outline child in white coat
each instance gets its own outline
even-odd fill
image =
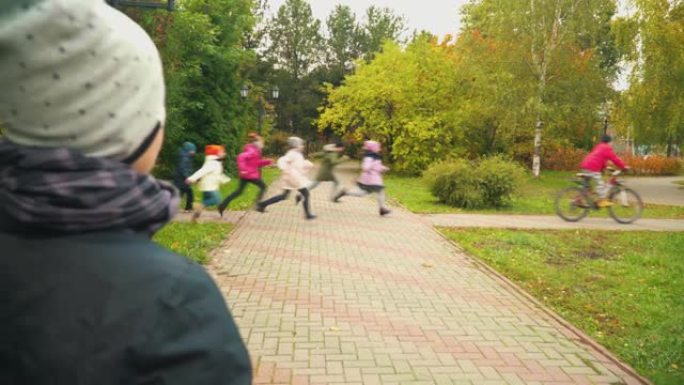
[[[277,165],[282,172],[282,179],[284,191],[280,194],[257,204],[257,211],[264,213],[268,206],[287,199],[292,190],[298,191],[302,198],[305,215],[306,219],[310,220],[316,218],[310,211],[310,194],[308,188],[311,182],[307,175],[313,167],[312,163],[304,158],[303,152],[304,148],[304,140],[297,137],[289,137],[288,142],[290,149],[285,155],[278,159]]]
[[[225,157],[225,150],[223,146],[217,145],[207,145],[205,148],[205,161],[202,167],[186,180],[186,184],[190,185],[199,182],[199,188],[202,192],[202,203],[196,205],[193,215],[193,222],[197,221],[205,207],[216,206],[221,202],[220,186],[230,181],[229,177],[225,175],[222,161]]]

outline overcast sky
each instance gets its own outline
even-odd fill
[[[372,5],[380,7],[388,7],[407,18],[410,32],[414,30],[426,30],[442,37],[447,34],[457,35],[460,28],[460,9],[469,0],[309,0],[315,17],[321,20],[324,25],[327,17],[337,4],[349,5],[357,15],[362,18],[367,8]],[[270,9],[272,13],[276,13],[285,0],[269,0]],[[619,14],[627,13],[627,0],[618,0],[619,8]]]
[[[468,0],[309,0],[315,17],[319,19],[324,23],[327,17],[337,4],[349,5],[360,18],[369,6],[388,7],[407,18],[410,31],[417,30],[427,30],[439,36],[450,34],[454,35],[458,33],[460,26],[460,9],[462,5],[466,4]],[[276,13],[278,9],[286,0],[269,0],[271,12]]]

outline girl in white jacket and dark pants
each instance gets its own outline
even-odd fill
[[[215,206],[221,202],[220,186],[230,181],[229,177],[225,175],[222,161],[225,157],[225,149],[219,145],[207,145],[205,149],[205,161],[202,167],[186,180],[187,185],[199,182],[199,188],[202,192],[202,203],[196,206],[193,216],[193,221],[196,221],[200,216],[204,207]]]
[[[287,199],[292,190],[298,191],[301,195],[306,219],[314,219],[315,217],[310,211],[310,194],[307,187],[311,182],[307,175],[313,167],[312,163],[304,158],[303,152],[304,148],[304,140],[297,137],[289,137],[288,142],[290,150],[278,160],[277,165],[282,172],[282,179],[284,191],[280,194],[257,204],[257,211],[264,213],[267,206]]]

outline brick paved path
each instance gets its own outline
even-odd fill
[[[292,200],[270,207],[265,215],[250,211],[240,222],[228,241],[216,252],[211,270],[222,288],[252,355],[255,384],[637,384],[642,382],[559,322],[509,284],[466,256],[440,236],[421,217],[396,209],[390,218],[379,218],[374,200],[348,197],[340,204],[327,203],[328,185],[315,190],[313,209],[320,219],[305,222],[300,207],[295,207]]]
[[[657,231],[680,232],[684,231],[684,219],[640,219],[636,222],[628,225],[620,224],[609,218],[586,218],[578,222],[567,222],[556,216],[522,215],[480,214],[420,214],[418,215],[428,223],[440,227],[525,229],[536,230],[556,230],[589,229],[613,231]],[[207,211],[201,217],[200,222],[221,222],[238,223],[247,212],[241,211],[226,211],[222,219],[216,211]],[[189,222],[192,214],[180,213],[173,220],[181,222]]]

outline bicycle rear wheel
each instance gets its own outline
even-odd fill
[[[635,191],[625,187],[620,186],[613,189],[609,195],[609,200],[613,203],[609,208],[609,213],[612,218],[619,223],[624,224],[630,224],[640,218],[643,210],[643,203],[639,195]]]
[[[555,202],[555,208],[557,215],[566,221],[572,222],[576,222],[587,216],[590,205],[586,198],[584,190],[579,187],[573,186],[562,190],[558,193]]]

